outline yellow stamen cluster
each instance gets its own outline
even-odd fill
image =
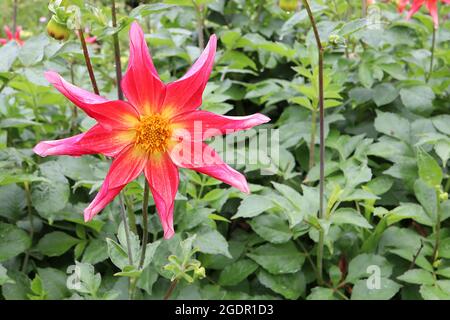
[[[172,134],[172,130],[168,120],[159,114],[153,114],[142,118],[139,123],[136,127],[136,139],[135,143],[145,150],[146,152],[151,153],[163,152],[166,151],[170,138]]]

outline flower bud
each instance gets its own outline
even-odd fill
[[[55,39],[60,40],[67,41],[70,35],[70,31],[65,24],[58,22],[56,17],[54,16],[53,16],[47,25],[47,32],[49,36]]]
[[[448,200],[448,194],[447,192],[443,192],[439,194],[439,199],[443,202]]]
[[[279,0],[279,7],[284,10],[287,11],[295,11],[298,7],[298,0]]]

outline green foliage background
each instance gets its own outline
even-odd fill
[[[41,16],[49,17],[46,0],[19,1],[18,22],[24,29],[25,46],[11,43],[0,48],[0,299],[127,299],[134,285],[136,299],[162,299],[174,276],[182,276],[171,298],[187,299],[450,299],[450,213],[448,163],[450,156],[449,44],[450,36],[449,7],[440,6],[441,25],[437,35],[434,70],[428,83],[424,80],[429,69],[432,28],[432,18],[423,10],[409,22],[396,12],[394,4],[378,3],[376,11],[369,11],[369,21],[361,18],[361,1],[311,1],[325,49],[326,142],[326,211],[324,219],[318,219],[318,129],[314,121],[317,115],[317,51],[307,15],[303,7],[294,13],[281,10],[275,0],[203,1],[205,35],[216,33],[219,39],[215,66],[201,108],[223,114],[240,115],[263,112],[273,120],[264,127],[278,130],[280,137],[280,157],[269,176],[260,174],[260,165],[244,165],[236,168],[246,173],[253,194],[245,195],[214,180],[190,171],[182,171],[175,212],[176,236],[165,242],[156,214],[150,215],[150,242],[143,271],[129,265],[116,200],[91,222],[84,224],[81,213],[100,186],[108,168],[108,161],[97,156],[38,158],[31,149],[40,140],[62,138],[89,128],[93,122],[80,112],[74,121],[73,106],[44,80],[43,72],[52,68],[77,85],[91,89],[77,37],[61,44],[45,35],[45,23],[38,22]],[[161,3],[148,3],[135,8],[118,0],[122,62],[126,67],[129,23],[136,18],[143,26],[156,65],[164,82],[180,77],[199,55],[196,12],[190,0],[172,0]],[[112,43],[109,1],[85,1],[83,19],[99,42],[89,47],[102,95],[115,100],[116,89]],[[139,257],[142,194],[144,181],[142,177],[125,188],[125,204],[131,218],[133,257]],[[319,229],[325,232],[324,283],[319,284],[315,270]],[[371,265],[379,266],[381,289],[371,290],[367,285]],[[11,25],[12,0],[0,3],[0,22]],[[311,135],[315,136],[315,157],[310,159]],[[78,269],[78,286],[72,286],[74,268]],[[151,202],[150,213],[156,212]],[[202,279],[202,266],[207,277]]]

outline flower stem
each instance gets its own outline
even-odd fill
[[[437,30],[434,26],[433,31],[432,38],[431,55],[431,59],[429,69],[429,71],[426,77],[426,81],[428,84],[428,82],[431,77],[433,70],[434,59],[434,55],[436,43],[436,32]]]
[[[124,227],[125,232],[127,249],[129,264],[133,266],[133,259],[130,241],[129,229],[127,221],[127,219],[124,202],[123,196],[123,192],[119,193],[119,202],[121,217]]]
[[[120,48],[118,34],[116,31],[113,36],[114,49],[115,67],[116,73],[117,89],[119,101],[124,99],[123,92],[121,88],[122,73],[121,68],[120,52]],[[111,4],[112,16],[112,24],[113,28],[117,28],[117,24],[116,9],[115,0],[112,0]]]
[[[148,212],[149,190],[149,186],[147,181],[145,182],[144,193],[142,212],[143,218],[142,225],[143,230],[142,241],[142,248],[140,260],[139,265],[139,269],[141,269],[144,263],[148,238]]]
[[[197,20],[197,25],[198,41],[198,45],[200,49],[204,49],[205,45],[203,44],[205,43],[204,36],[204,14],[203,9],[204,11],[204,6],[202,5],[197,5],[196,0],[192,0],[196,12]]]
[[[436,223],[434,232],[435,234],[435,244],[433,250],[432,258],[433,264],[437,260],[439,255],[440,237],[441,224],[440,209],[440,203],[439,196],[437,202],[438,200]]]
[[[118,34],[117,31],[113,36],[114,54],[115,64],[116,78],[117,92],[119,100],[124,100],[123,92],[121,87],[122,73],[120,55],[120,50]],[[124,226],[129,264],[132,265],[134,264],[134,260],[132,254],[130,236],[130,228],[127,221],[127,213],[125,207],[125,197],[122,191],[119,194],[120,210],[121,216]],[[115,0],[111,0],[111,4],[112,20],[112,25],[114,29],[117,25],[117,21]],[[136,279],[130,279],[129,288],[130,286],[129,295],[130,299],[132,299],[134,294],[136,283]],[[131,214],[129,212],[130,223],[133,223],[131,218]]]
[[[172,281],[163,299],[166,300],[168,300],[172,294],[174,290],[175,289],[178,282],[178,280],[176,279]]]
[[[363,18],[365,18],[367,14],[367,0],[362,0],[361,2],[362,10],[361,14]]]
[[[32,205],[31,194],[29,184],[28,182],[24,182],[24,186],[26,194],[27,212],[30,225],[29,234],[31,241],[32,241],[34,234],[34,227],[32,213]],[[30,253],[28,249],[25,254],[24,262],[23,263],[22,268],[22,272],[26,273],[27,270]]]
[[[323,219],[324,203],[324,184],[325,154],[324,131],[324,101],[323,78],[323,63],[324,49],[321,43],[320,37],[314,17],[309,4],[307,0],[303,0],[306,9],[312,26],[318,50],[319,86],[319,121],[320,129],[319,127],[320,137],[320,168],[319,197],[320,197],[319,212],[318,218]],[[321,228],[319,232],[319,241],[317,251],[317,265],[318,283],[323,285],[323,260],[324,238],[324,232]]]
[[[82,28],[79,28],[78,31],[79,36],[82,47],[83,53],[85,59],[86,67],[87,67],[92,86],[95,93],[95,94],[99,95],[99,91],[95,77],[89,54],[86,43],[84,35]]]
[[[18,0],[14,0],[13,7],[13,14],[12,18],[13,22],[13,32],[15,32],[17,27],[17,18],[18,4]]]

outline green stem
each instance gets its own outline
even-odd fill
[[[142,241],[142,248],[140,260],[139,265],[139,269],[141,269],[144,263],[148,238],[148,212],[149,190],[149,186],[147,181],[145,182],[144,193],[142,212],[143,217],[142,226],[143,230]]]
[[[78,31],[79,36],[85,60],[86,66],[87,67],[92,86],[95,93],[95,94],[99,95],[99,91],[95,77],[91,61],[87,47],[84,35],[82,28],[79,28]]]
[[[319,121],[320,129],[319,127],[320,137],[320,172],[319,193],[320,199],[318,219],[322,219],[324,215],[324,188],[325,154],[324,131],[324,101],[323,78],[323,63],[324,49],[321,43],[320,37],[314,17],[309,4],[307,0],[303,0],[306,9],[312,26],[318,50],[319,78]],[[321,286],[323,283],[323,260],[324,238],[324,230],[319,230],[319,241],[317,251],[317,268],[319,277],[318,282]]]
[[[116,73],[117,89],[119,101],[124,99],[123,92],[121,88],[122,73],[121,68],[120,52],[120,48],[118,34],[116,31],[113,36],[114,49],[115,67]],[[112,16],[112,24],[113,28],[117,28],[117,24],[116,9],[115,0],[112,0],[111,4]]]
[[[204,49],[205,45],[204,34],[204,11],[203,13],[204,8],[203,5],[198,5],[195,0],[192,0],[196,13],[197,21],[198,44],[198,45],[200,49]]]
[[[119,202],[121,218],[123,223],[125,232],[127,249],[129,264],[132,265],[134,260],[132,254],[130,238],[129,231],[129,227],[127,222],[127,218],[125,208],[123,196],[123,192],[119,193]]]
[[[14,0],[13,7],[13,18],[12,16],[13,24],[13,31],[11,32],[15,32],[17,27],[17,18],[18,4],[18,0]]]
[[[439,254],[440,238],[441,223],[440,210],[440,206],[439,193],[438,196],[437,216],[436,219],[437,219],[435,227],[435,243],[432,256],[433,260],[433,264],[437,259]]]
[[[362,11],[361,14],[363,18],[365,18],[367,14],[367,0],[361,0]]]
[[[24,186],[26,194],[27,212],[30,225],[29,235],[31,240],[32,241],[34,234],[34,227],[32,213],[32,202],[30,189],[29,184],[28,182],[24,182]],[[26,273],[27,270],[30,253],[28,249],[25,254],[24,260],[22,268],[22,272]]]
[[[433,28],[432,40],[431,53],[431,58],[430,62],[429,71],[426,77],[426,81],[428,84],[428,82],[431,77],[433,71],[434,57],[436,42],[436,33],[437,29],[435,28]]]
[[[133,202],[125,193],[124,195],[125,205],[126,205],[130,231],[135,233],[136,235],[137,233],[136,220],[133,208]]]

